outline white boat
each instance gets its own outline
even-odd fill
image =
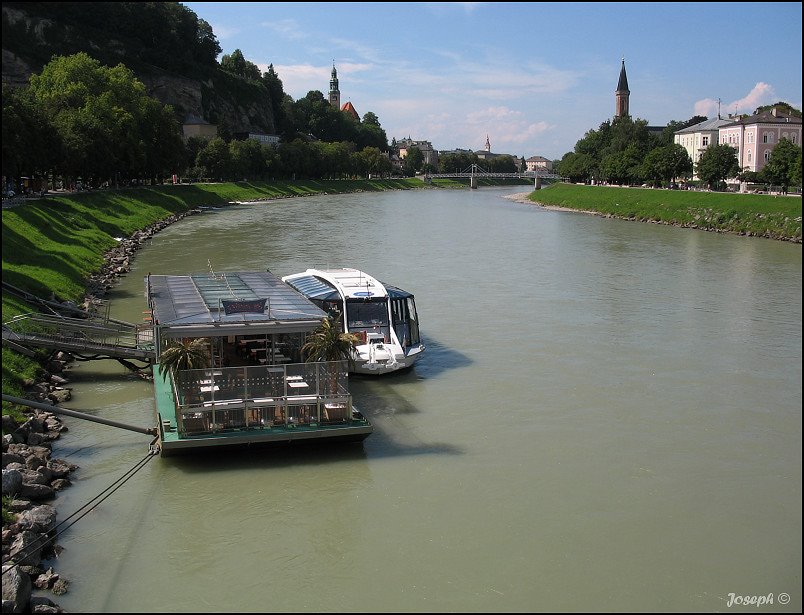
[[[384,284],[368,274],[353,268],[309,269],[304,272],[286,276],[281,279],[298,291],[338,321],[343,331],[357,336],[359,341],[354,350],[351,371],[364,374],[381,374],[393,372],[411,367],[418,359],[426,348],[420,341],[419,324],[413,295],[396,287]]]

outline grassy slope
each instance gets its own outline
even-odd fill
[[[802,201],[800,197],[788,197],[764,195],[626,188],[556,184],[530,195],[530,199],[540,204],[596,212],[614,217],[659,222],[708,230],[759,236],[801,242]]]

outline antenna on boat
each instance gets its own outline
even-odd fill
[[[211,263],[210,259],[208,259],[208,265],[210,273],[210,279],[215,280],[225,279],[225,274],[220,275],[222,276],[217,276],[214,271],[212,266]]]

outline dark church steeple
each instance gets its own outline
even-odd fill
[[[615,93],[615,118],[629,116],[629,102],[630,90],[629,92],[625,67],[623,58],[617,89]]]
[[[333,66],[331,75],[329,97],[329,104],[338,110],[340,110],[340,94],[338,82],[337,73],[335,66],[333,61]]]

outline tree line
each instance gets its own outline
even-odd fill
[[[684,147],[673,142],[675,132],[707,120],[702,116],[696,116],[686,121],[672,121],[659,133],[650,131],[645,120],[625,116],[603,122],[597,130],[591,129],[577,142],[573,151],[566,153],[557,166],[558,173],[574,182],[610,183],[624,185],[637,185],[645,183],[658,187],[672,185],[678,180],[690,180],[694,171],[701,182],[713,189],[721,189],[727,179],[734,178],[747,182],[777,185],[784,188],[801,185],[801,148],[786,139],[781,139],[772,152],[770,159],[760,172],[748,172],[740,167],[736,150],[728,144],[712,144],[702,154],[695,168],[692,161]],[[777,106],[786,107],[796,113],[787,103],[777,103]]]
[[[321,92],[314,91],[296,102],[283,93],[281,82],[272,67],[260,78],[269,92],[282,99],[280,118],[284,140],[276,148],[247,139],[238,141],[225,121],[220,127],[220,136],[210,140],[183,139],[181,126],[172,108],[148,96],[144,86],[126,66],[107,67],[83,52],[69,56],[54,57],[39,74],[32,74],[28,88],[2,87],[2,165],[5,178],[60,177],[67,186],[80,179],[85,186],[116,185],[146,182],[160,182],[174,175],[221,180],[296,178],[337,178],[389,174],[391,170],[386,137],[375,114],[366,112],[362,122],[330,106]],[[243,78],[258,78],[253,72]]]

